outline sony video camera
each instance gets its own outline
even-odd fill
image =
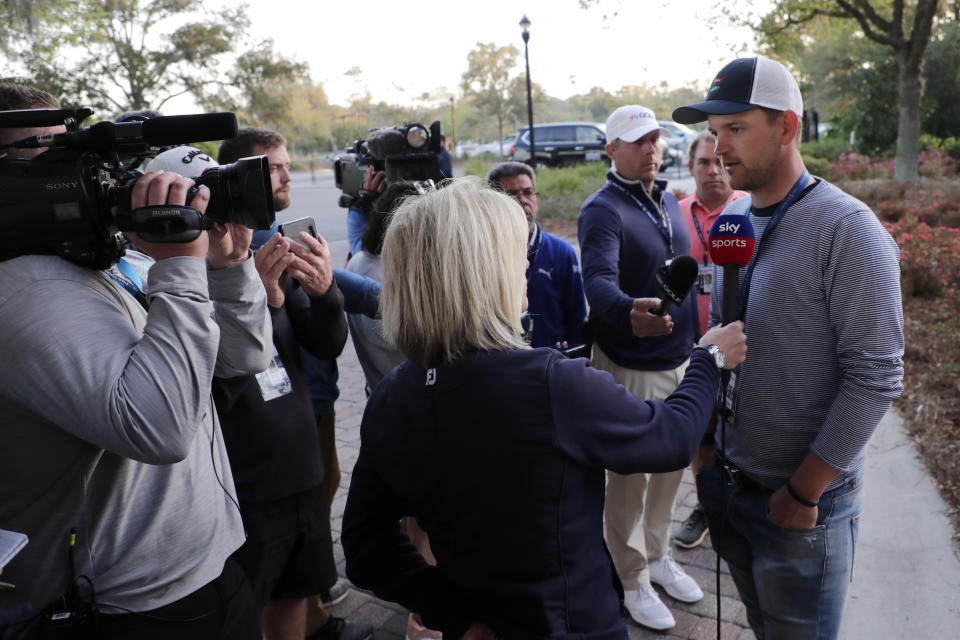
[[[372,129],[367,139],[357,140],[351,152],[344,153],[334,161],[335,185],[343,191],[338,202],[340,207],[349,208],[360,195],[366,169],[370,164],[378,171],[384,171],[386,184],[400,181],[419,182],[431,180],[435,184],[445,178],[440,169],[438,157],[441,147],[440,123],[436,120],[429,129],[418,123],[405,123],[401,126]]]
[[[46,109],[0,112],[0,128],[27,128],[66,125],[66,133],[34,136],[15,141],[4,148],[48,148],[32,159],[11,158],[0,154],[0,217],[3,221],[3,231],[0,235],[0,261],[29,254],[52,254],[89,268],[107,268],[125,254],[122,231],[132,231],[148,242],[189,242],[217,223],[236,222],[254,229],[270,229],[275,217],[269,165],[265,156],[242,159],[236,163],[208,169],[195,183],[208,186],[212,194],[205,215],[188,206],[156,206],[129,211],[133,185],[142,174],[121,158],[152,156],[163,146],[230,138],[237,134],[237,121],[233,112],[162,117],[123,123],[104,121],[80,130],[79,123],[93,113],[89,108],[75,109]]]

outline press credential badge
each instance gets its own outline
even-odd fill
[[[288,394],[292,392],[292,384],[275,346],[274,345],[273,354],[270,364],[266,370],[255,375],[260,388],[264,401],[269,401]]]

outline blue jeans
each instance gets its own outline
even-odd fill
[[[823,494],[818,504],[819,512],[816,526],[810,529],[793,529],[777,526],[768,518],[769,492],[754,488],[733,486],[717,463],[699,473],[696,480],[699,499],[707,516],[713,546],[727,563],[747,612],[748,621],[758,640],[835,639],[838,634],[847,588],[851,580],[862,500],[862,471],[842,485]]]

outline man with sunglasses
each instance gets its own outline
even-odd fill
[[[516,199],[523,209],[529,226],[527,285],[528,311],[528,333],[532,347],[559,347],[583,344],[584,324],[587,314],[580,267],[576,252],[568,242],[544,231],[536,220],[538,201],[535,172],[529,165],[517,162],[504,162],[494,167],[488,175],[487,182],[490,187],[499,190]]]

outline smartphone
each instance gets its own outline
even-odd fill
[[[278,226],[278,232],[283,236],[293,240],[302,246],[307,247],[299,238],[299,232],[305,231],[315,238],[317,237],[315,222],[312,217],[306,217],[282,224]]]
[[[568,358],[582,358],[584,357],[589,358],[590,354],[590,345],[586,344],[580,344],[560,349],[561,353]]]

